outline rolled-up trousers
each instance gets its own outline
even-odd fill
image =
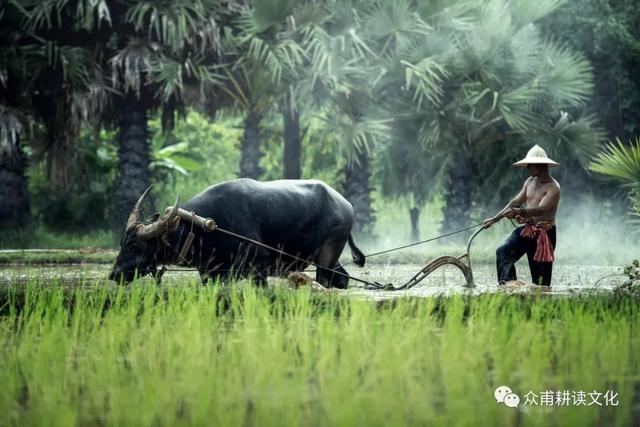
[[[518,260],[525,254],[527,255],[532,281],[534,284],[546,286],[550,286],[551,284],[553,262],[538,262],[533,260],[537,245],[537,239],[533,238],[523,237],[520,235],[524,226],[516,228],[513,232],[496,251],[497,276],[500,283],[517,279],[515,265]],[[546,232],[554,249],[556,245],[556,228],[555,226]]]

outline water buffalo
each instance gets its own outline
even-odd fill
[[[346,243],[349,244],[356,265],[363,266],[366,258],[354,243],[351,234],[353,218],[353,207],[343,196],[323,182],[315,180],[284,180],[261,182],[250,179],[238,179],[213,185],[186,202],[182,208],[200,216],[213,219],[219,227],[279,249],[308,261],[302,262],[216,230],[210,233],[177,216],[178,202],[162,216],[157,214],[143,222],[141,208],[148,190],[140,197],[130,214],[115,265],[109,279],[127,283],[133,280],[136,274],[157,276],[159,265],[177,264],[197,268],[204,283],[208,278],[219,279],[253,277],[257,284],[264,285],[268,275],[283,275],[289,272],[305,270],[310,261],[346,274],[344,268],[338,265],[338,259]],[[347,288],[348,277],[317,268],[316,280],[325,286]],[[196,236],[185,250],[185,242],[190,231]],[[179,260],[179,253],[186,250],[186,256]]]

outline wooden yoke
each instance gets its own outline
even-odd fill
[[[205,231],[209,232],[213,231],[218,227],[214,220],[209,218],[205,218],[195,214],[194,212],[190,212],[179,207],[177,214],[181,219],[194,224],[200,227]],[[165,214],[171,210],[171,207],[166,207]]]

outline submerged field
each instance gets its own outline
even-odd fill
[[[0,296],[0,425],[390,425],[631,425],[640,415],[640,300],[608,294],[561,297],[539,294],[518,295],[491,294],[413,298],[405,297],[384,301],[347,297],[343,294],[313,294],[307,289],[291,290],[278,286],[260,290],[242,283],[232,287],[204,287],[192,281],[156,287],[145,281],[127,288],[98,283],[72,288],[30,280],[24,284],[4,287]],[[586,393],[585,405],[575,404],[570,400],[541,404],[543,393]],[[521,398],[515,409],[496,402],[493,391],[504,384]],[[525,400],[529,392],[537,395],[537,405]],[[601,393],[595,404],[589,393]]]

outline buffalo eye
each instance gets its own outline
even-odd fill
[[[127,249],[139,249],[143,248],[143,243],[139,241],[134,240],[126,243],[128,244],[126,245]]]

